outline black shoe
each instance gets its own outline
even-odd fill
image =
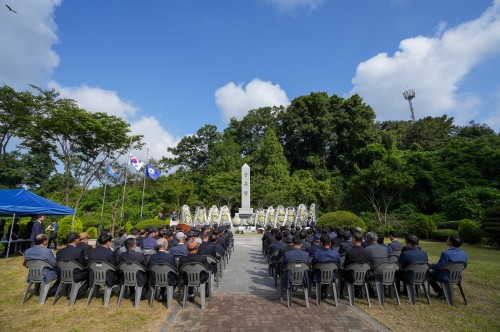
[[[445,299],[446,297],[444,293],[445,292],[440,292],[436,294],[437,299]]]
[[[192,294],[188,296],[188,301],[190,302],[194,302],[195,296],[196,295]]]

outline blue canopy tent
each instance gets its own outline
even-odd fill
[[[39,196],[23,189],[15,189],[11,190],[0,190],[0,216],[12,216],[12,221],[10,234],[8,242],[7,257],[8,259],[8,256],[12,239],[12,231],[14,224],[14,220],[16,216],[39,215],[73,215],[75,210],[62,205],[61,205]]]

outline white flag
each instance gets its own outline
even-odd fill
[[[133,167],[138,171],[141,169],[144,164],[144,163],[140,161],[135,157],[131,154],[130,155],[130,162]]]

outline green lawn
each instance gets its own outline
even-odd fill
[[[432,331],[436,330],[459,331],[500,331],[500,320],[498,319],[500,311],[500,249],[464,245],[460,248],[467,252],[469,259],[469,263],[463,274],[463,285],[469,304],[464,305],[457,287],[454,298],[455,306],[449,307],[445,299],[439,300],[431,296],[431,306],[422,298],[418,299],[416,306],[410,306],[407,296],[402,298],[401,307],[398,307],[395,299],[386,299],[385,307],[380,307],[377,300],[372,300],[372,308],[361,301],[356,302],[357,307],[361,309],[394,331]],[[447,249],[446,243],[441,242],[421,241],[420,246],[428,253],[431,264],[437,262],[442,251]],[[435,293],[431,289],[431,294]]]
[[[121,308],[117,308],[117,296],[112,297],[108,309],[102,305],[102,291],[99,298],[94,298],[90,305],[86,308],[86,300],[78,300],[73,308],[68,306],[68,300],[64,297],[60,298],[54,307],[52,303],[54,297],[49,297],[44,305],[38,305],[38,297],[33,297],[21,306],[20,304],[27,285],[26,280],[27,270],[23,265],[23,259],[20,255],[10,259],[0,259],[0,331],[143,331],[160,331],[165,324],[172,309],[167,310],[165,306],[157,301],[151,310],[146,301],[142,301],[138,309],[134,308],[132,302],[127,299],[122,302]]]

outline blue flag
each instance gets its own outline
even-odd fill
[[[153,180],[157,180],[157,179],[160,175],[162,170],[156,169],[148,164],[146,164],[146,175],[153,179]]]
[[[118,174],[117,174],[115,169],[110,166],[112,165],[108,164],[107,167],[107,173],[111,176],[116,180],[118,180]]]

